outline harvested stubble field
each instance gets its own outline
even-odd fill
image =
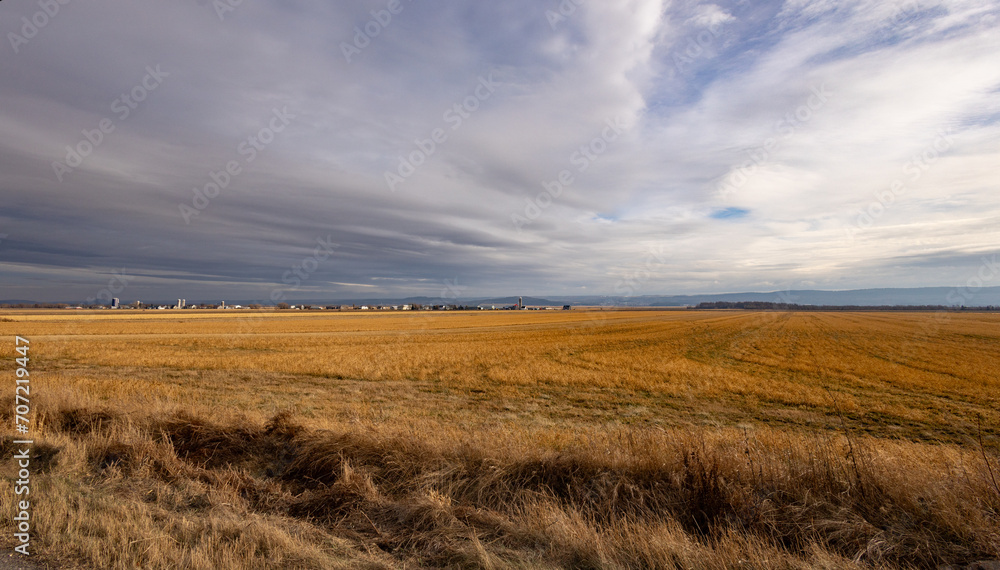
[[[0,314],[1,356],[14,361],[14,334],[31,339],[34,550],[63,567],[124,568],[894,568],[956,566],[1000,558],[1000,314],[605,311],[467,313],[135,312],[6,311]],[[2,407],[3,421],[13,423],[13,374]],[[11,437],[2,446],[4,476],[13,476]],[[0,491],[3,513],[14,512],[12,485]],[[4,516],[2,540],[11,547],[12,521]]]

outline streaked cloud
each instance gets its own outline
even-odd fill
[[[109,1],[96,6],[69,3],[26,43],[9,43],[39,8],[33,3],[0,3],[0,30],[8,41],[0,58],[0,234],[0,298],[81,299],[94,296],[117,270],[130,275],[122,299],[252,298],[283,287],[292,298],[437,294],[448,283],[461,282],[468,294],[610,294],[624,276],[647,270],[642,293],[690,293],[757,289],[943,286],[966,282],[984,255],[1000,251],[997,157],[1000,153],[1000,42],[997,1],[679,2],[635,0],[613,3],[585,2],[553,24],[558,2],[453,3],[443,6],[403,1],[387,21],[387,0],[341,5],[312,0],[244,3],[219,18],[211,2]],[[283,276],[312,255],[318,239],[338,244],[293,290]],[[156,66],[168,74],[155,86],[122,117],[122,103]],[[385,174],[422,155],[403,182],[391,191]],[[378,33],[348,59],[343,52],[373,20]],[[93,148],[61,179],[53,165],[86,148]],[[276,109],[295,117],[268,134]],[[573,178],[553,191],[563,171]],[[199,212],[185,220],[183,204]],[[650,251],[662,252],[649,270]]]

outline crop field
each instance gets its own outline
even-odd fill
[[[990,313],[867,313],[611,310],[490,312],[108,311],[0,311],[0,353],[5,363],[2,420],[13,426],[15,334],[30,341],[33,545],[40,559],[60,568],[853,568],[967,567],[976,561],[1000,560],[1000,317]],[[3,438],[1,474],[16,479],[14,435]],[[8,484],[0,492],[3,513],[14,512],[18,498]],[[0,543],[12,549],[13,522],[4,516]]]

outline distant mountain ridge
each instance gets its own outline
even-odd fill
[[[975,291],[951,287],[930,287],[926,288],[888,288],[835,291],[817,290],[802,290],[685,295],[607,296],[574,296],[554,295],[543,297],[522,295],[524,306],[555,306],[568,305],[638,307],[674,307],[695,306],[702,302],[739,301],[755,301],[810,305],[848,305],[871,306],[910,305],[952,305],[981,306],[1000,305],[1000,287],[983,288]],[[519,296],[507,296],[480,298],[447,298],[420,296],[403,298],[375,298],[329,301],[316,301],[316,303],[371,305],[417,304],[426,305],[514,305]]]
[[[810,305],[843,305],[876,306],[906,305],[983,306],[1000,305],[1000,287],[982,288],[978,290],[950,287],[930,287],[928,288],[891,288],[848,290],[844,291],[800,290],[760,293],[755,292],[642,298],[645,306],[691,306],[706,302],[729,301],[733,302],[748,301],[755,301]]]
[[[924,288],[885,288],[836,291],[818,290],[802,290],[684,295],[606,296],[567,296],[555,295],[543,297],[523,296],[525,306],[556,306],[569,305],[633,307],[682,307],[715,302],[742,302],[755,301],[804,305],[871,306],[911,305],[918,306],[960,306],[979,307],[1000,305],[1000,287],[985,287],[977,290],[957,287],[928,287]],[[510,296],[479,298],[450,298],[414,296],[403,298],[388,297],[355,299],[287,299],[288,304],[343,305],[459,305],[466,306],[489,305],[503,306],[516,304],[519,296]],[[234,299],[225,299],[228,305],[246,305],[260,301]],[[34,300],[0,300],[0,304],[35,304]],[[188,300],[189,304],[219,304],[219,299],[205,300]],[[172,304],[170,300],[153,303]],[[80,302],[67,302],[74,305]]]

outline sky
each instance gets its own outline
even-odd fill
[[[1000,285],[996,259],[1000,245],[1000,1],[844,1],[706,2],[562,0],[483,2],[276,0],[103,1],[37,0],[0,3],[0,298],[51,301],[177,299],[321,299],[417,296],[476,298],[497,295],[636,295],[886,287]]]

